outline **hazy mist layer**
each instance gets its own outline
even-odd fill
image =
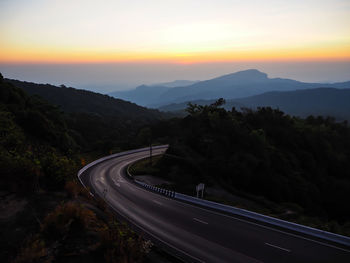
[[[98,64],[0,64],[0,72],[7,78],[17,79],[39,83],[48,83],[56,85],[62,84],[78,88],[92,90],[97,92],[104,93],[120,90],[130,89],[142,84],[151,84],[176,80],[178,79],[197,80],[203,80],[238,71],[253,68],[266,72],[271,77],[276,77],[289,78],[306,82],[337,82],[350,80],[350,61],[344,61],[342,62],[241,62],[219,63],[177,64],[151,63],[120,63]]]

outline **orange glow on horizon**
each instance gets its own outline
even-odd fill
[[[35,47],[5,46],[0,49],[0,63],[111,63],[156,62],[186,64],[204,63],[251,61],[350,61],[350,44],[343,43],[324,46],[314,46],[295,48],[279,48],[253,49],[206,51],[190,51],[172,50],[160,52],[144,51],[145,52],[129,51],[98,50],[88,49],[74,49],[54,47]]]
[[[43,49],[39,50],[10,50],[0,52],[0,63],[106,63],[121,62],[125,63],[140,62],[158,62],[188,64],[218,62],[245,61],[336,61],[350,61],[350,47],[339,47],[337,48],[292,49],[258,50],[226,51],[210,52],[167,52],[147,52],[142,53],[134,52],[117,52],[75,51],[52,51]]]

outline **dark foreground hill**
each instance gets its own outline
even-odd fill
[[[139,106],[133,103],[128,102],[105,95],[84,90],[69,88],[63,86],[59,87],[47,84],[37,84],[23,81],[13,80],[5,80],[16,86],[21,88],[29,94],[33,95],[37,95],[57,106],[64,112],[65,119],[73,137],[80,147],[86,151],[95,151],[107,153],[111,151],[119,150],[121,148],[132,148],[137,147],[139,141],[135,139],[138,135],[140,129],[144,126],[163,118],[164,114],[158,111]]]
[[[259,107],[268,107],[277,108],[290,115],[302,117],[306,117],[310,115],[319,116],[333,116],[337,121],[350,120],[350,89],[322,88],[316,88],[314,89],[310,89],[293,91],[277,92],[269,92],[259,95],[244,98],[229,100],[226,103],[223,107],[229,110],[234,106],[236,109],[245,108],[257,109]],[[176,104],[171,104],[158,108],[163,111],[173,111],[184,112],[184,110],[187,106],[187,103],[180,103]],[[208,105],[214,102],[214,100],[201,100],[192,102],[201,105]]]
[[[220,101],[208,106],[190,104],[187,110],[189,114],[184,118],[161,123],[154,126],[153,133],[163,137],[170,145],[167,156],[158,162],[156,175],[174,183],[175,190],[194,195],[195,186],[201,182],[210,187],[219,187],[234,195],[249,198],[269,209],[268,215],[273,214],[285,219],[350,235],[350,210],[346,202],[350,197],[350,129],[346,123],[337,123],[332,118],[310,117],[303,119],[286,115],[282,111],[269,108],[260,108],[256,111],[246,109],[240,112],[233,109],[228,111],[220,107]],[[344,227],[344,233],[339,229],[340,224]],[[269,201],[277,204],[280,208],[270,204]],[[235,201],[239,207],[240,201]],[[259,212],[267,213],[263,209]]]
[[[45,99],[51,103],[60,106],[63,111],[73,113],[84,113],[105,116],[121,116],[126,117],[129,119],[143,119],[150,120],[160,118],[161,114],[156,110],[151,110],[126,101],[97,93],[89,91],[70,88],[63,86],[59,87],[47,84],[39,84],[16,80],[7,79],[6,81],[24,90],[29,94],[34,95],[38,95]]]
[[[79,143],[76,139],[81,130],[73,128],[67,120],[67,116],[56,106],[51,104],[36,96],[30,96],[20,88],[4,81],[0,73],[0,205],[1,209],[0,218],[0,252],[1,262],[14,262],[18,263],[37,262],[84,262],[88,263],[99,262],[142,262],[145,255],[147,243],[124,225],[119,224],[102,203],[92,199],[86,190],[82,188],[76,179],[77,172],[85,162],[97,157],[82,154],[81,150],[92,148],[89,144],[94,144],[96,140],[87,141],[84,145]]]

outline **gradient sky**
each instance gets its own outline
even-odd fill
[[[75,64],[77,69],[81,65],[101,63],[130,64],[147,67],[156,63],[167,66],[193,65],[193,69],[203,67],[203,64],[224,66],[234,63],[250,64],[269,65],[273,63],[319,63],[335,63],[343,75],[349,73],[350,49],[350,0],[297,0],[291,1],[269,0],[199,0],[195,1],[187,0],[126,0],[0,0],[0,71],[11,74],[10,66],[18,65]],[[174,75],[166,80],[185,78],[184,74]],[[335,74],[321,79],[338,80]],[[158,80],[146,78],[145,82]],[[232,71],[227,67],[222,72]],[[61,82],[72,82],[66,78]],[[194,74],[191,79],[195,79],[198,75]]]

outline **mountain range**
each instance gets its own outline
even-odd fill
[[[177,80],[170,82],[160,83],[149,85],[152,86],[159,86],[172,88],[175,87],[184,87],[192,85],[200,81],[198,80],[193,81],[191,80]]]
[[[143,85],[139,86],[134,89],[130,90],[120,91],[113,92],[109,94],[114,97],[133,102],[139,105],[145,106],[149,106],[149,103],[153,101],[153,99],[158,97],[161,94],[175,87],[186,87],[194,84],[200,81],[180,80],[176,80],[171,82],[155,84],[151,85]]]
[[[276,78],[268,78],[266,74],[256,70],[246,70],[205,81],[196,82],[179,80],[168,83],[157,84],[149,86],[143,85],[133,90],[121,92],[125,97],[119,99],[85,90],[80,90],[63,86],[59,87],[47,84],[38,84],[22,81],[7,79],[5,80],[16,86],[22,88],[31,95],[38,95],[50,102],[61,107],[62,111],[74,113],[84,113],[97,116],[114,116],[125,121],[134,120],[140,123],[172,116],[174,114],[165,114],[161,112],[172,112],[183,113],[189,102],[204,105],[210,104],[222,96],[226,101],[225,108],[230,110],[233,106],[238,109],[245,108],[255,109],[259,107],[268,106],[279,109],[290,115],[305,117],[312,115],[333,116],[339,121],[350,120],[350,82],[346,82],[330,84],[306,83],[293,80]],[[159,110],[149,109],[124,100],[133,101],[142,105],[150,103]],[[171,86],[180,84],[189,86],[177,87],[171,88]],[[250,96],[244,96],[244,94],[255,94]]]
[[[221,97],[227,100],[246,97],[260,94],[272,91],[287,91],[309,89],[322,87],[329,88],[350,88],[350,82],[342,82],[330,84],[328,83],[306,83],[290,79],[276,78],[269,78],[267,74],[255,69],[249,69],[207,80],[197,82],[187,86],[176,87],[162,86],[149,86],[143,85],[128,91],[114,92],[109,95],[136,103],[136,104],[155,108],[169,104],[198,100],[206,100],[215,99]]]
[[[228,100],[223,107],[229,110],[233,107],[237,109],[246,108],[255,109],[259,107],[268,107],[277,108],[290,115],[302,117],[306,117],[310,115],[319,116],[332,116],[338,121],[350,120],[350,89],[322,88],[315,88],[313,89],[309,89],[290,91],[274,91],[248,97]],[[188,102],[184,102],[182,103],[175,103],[160,107],[159,110],[164,111],[184,112]],[[216,101],[214,100],[195,100],[190,102],[192,103],[200,105],[208,105]]]

